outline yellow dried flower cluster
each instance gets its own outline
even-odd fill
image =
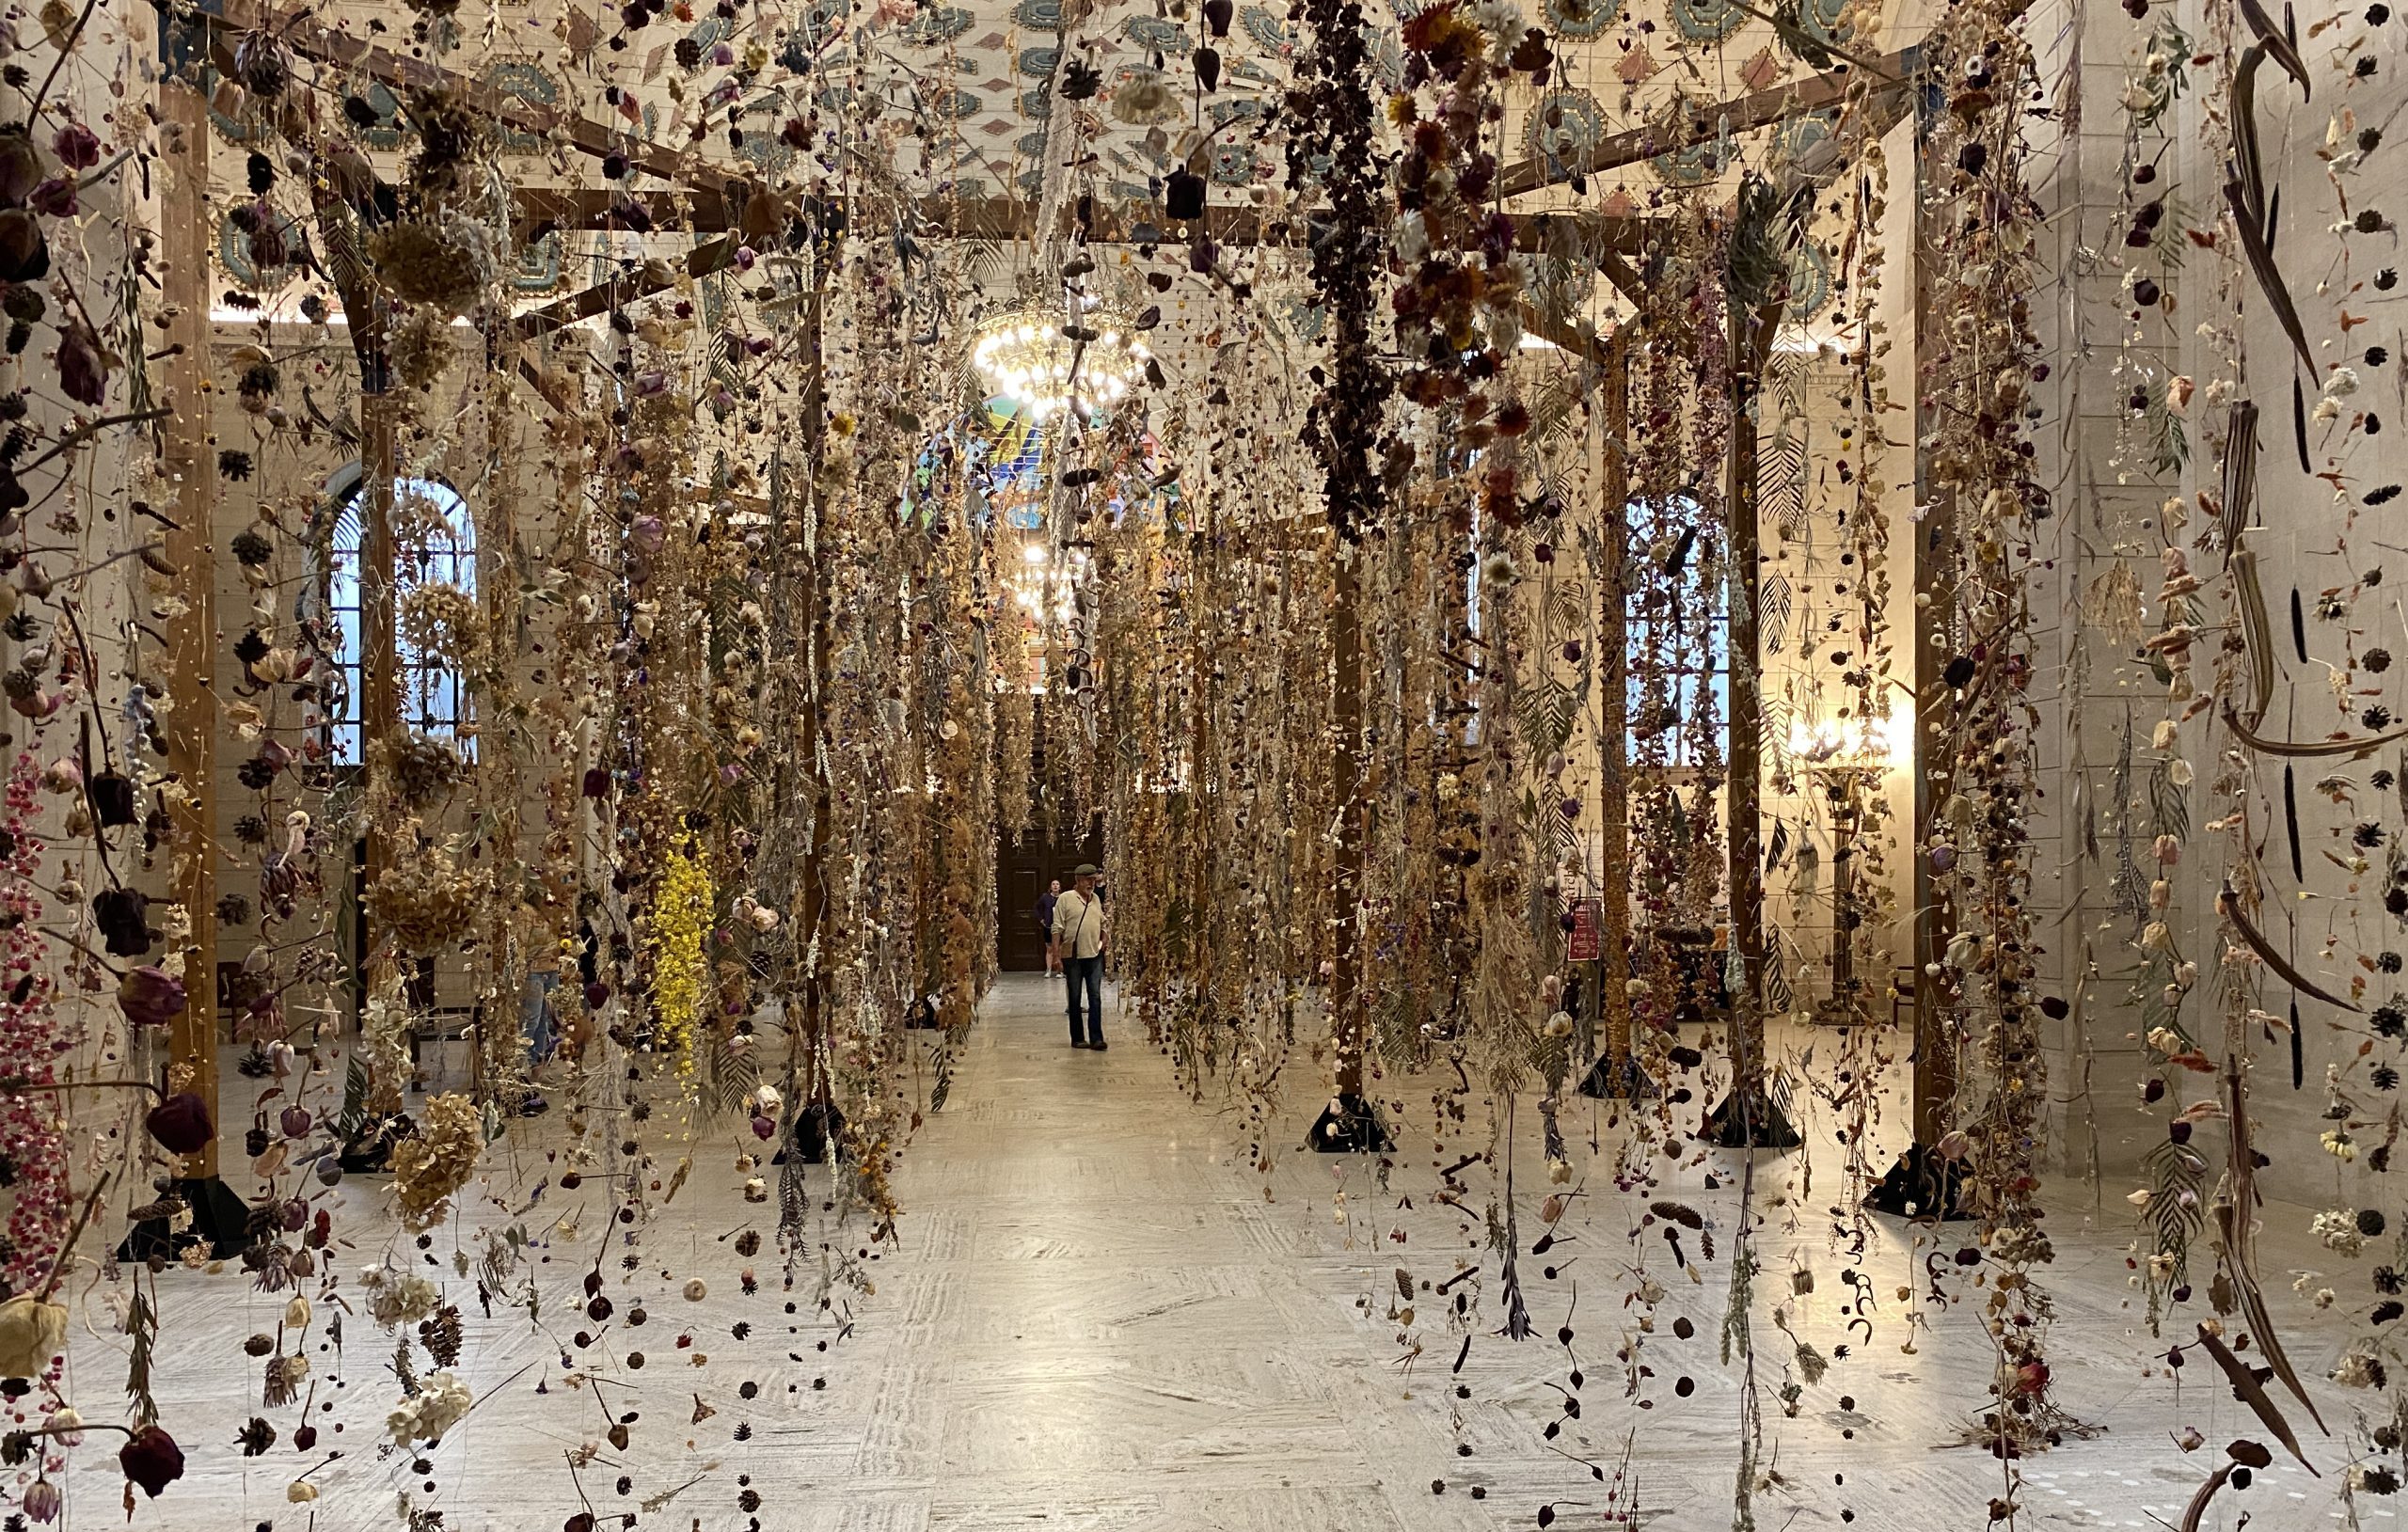
[[[480,1121],[475,1103],[464,1094],[446,1093],[428,1101],[422,1133],[396,1144],[391,1155],[396,1197],[404,1227],[418,1233],[439,1224],[447,1214],[451,1197],[467,1183],[474,1170],[481,1145]]]
[[[666,858],[651,922],[653,958],[654,1048],[657,1052],[676,1055],[679,1078],[689,1078],[693,1070],[692,1047],[696,1024],[705,992],[705,943],[713,908],[713,892],[708,874],[688,848],[680,847]]]
[[[483,879],[461,869],[447,849],[435,848],[381,871],[366,893],[371,915],[391,933],[404,950],[419,954],[431,953],[465,936],[477,913]]]
[[[401,603],[399,626],[404,637],[425,659],[455,668],[472,668],[483,655],[484,640],[483,615],[475,597],[461,587],[446,582],[428,582],[412,589]]]

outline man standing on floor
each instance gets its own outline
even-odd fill
[[[1073,1047],[1104,1051],[1106,1045],[1101,1036],[1102,965],[1107,943],[1104,907],[1095,892],[1100,870],[1092,863],[1082,863],[1073,870],[1074,889],[1060,895],[1054,906],[1052,930],[1066,976],[1069,1021]],[[1085,987],[1086,1022],[1082,1028],[1082,992]]]
[[[1062,892],[1059,878],[1051,881],[1047,892],[1039,897],[1037,908],[1038,923],[1045,940],[1046,971],[1049,975],[1061,973],[1060,956],[1054,936],[1054,920],[1055,908]]]

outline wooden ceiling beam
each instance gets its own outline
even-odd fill
[[[1877,59],[1880,76],[1869,79],[1867,69],[1845,65],[1810,77],[1785,82],[1691,114],[1675,126],[1647,125],[1605,138],[1585,154],[1570,158],[1536,157],[1513,164],[1498,175],[1497,193],[1503,196],[1520,195],[1570,182],[1576,177],[1597,175],[1706,143],[1723,135],[1749,132],[1841,106],[1854,90],[1898,98],[1898,111],[1909,98],[1921,60],[1920,46],[1899,50]]]
[[[1294,214],[1270,214],[1249,207],[1212,206],[1201,220],[1171,220],[1145,203],[1096,207],[1085,229],[1089,244],[1157,243],[1176,246],[1192,243],[1198,221],[1214,244],[1242,247],[1270,245],[1305,245],[1307,235]],[[1035,205],[1020,199],[930,197],[918,203],[921,231],[938,237],[1008,241],[1034,238],[1038,214]],[[1629,254],[1639,251],[1649,220],[1588,212],[1514,214],[1516,247],[1525,251],[1547,249],[1558,239],[1570,239],[1584,250]]]
[[[689,195],[659,190],[631,192],[610,188],[521,186],[514,188],[514,227],[522,242],[530,242],[551,229],[630,229],[629,209],[639,210],[650,226],[646,232],[725,233],[731,228],[728,202],[714,193],[696,192]]]
[[[210,21],[236,30],[264,30],[302,57],[362,74],[395,89],[437,89],[455,93],[472,107],[521,131],[557,139],[590,156],[623,155],[634,168],[719,197],[722,185],[746,180],[740,171],[689,151],[674,151],[645,141],[639,133],[595,120],[569,108],[546,108],[526,103],[492,85],[363,40],[314,20],[308,9],[283,10],[251,0],[208,0],[200,13]]]
[[[693,247],[681,263],[651,259],[606,281],[517,316],[515,324],[521,339],[539,340],[563,328],[676,287],[682,276],[698,278],[723,269],[734,262],[737,240],[730,233]]]

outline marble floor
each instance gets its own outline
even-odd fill
[[[732,1147],[656,1216],[630,1261],[604,1265],[621,1309],[648,1304],[651,1323],[568,1358],[604,1215],[558,1189],[529,1201],[556,1117],[514,1125],[505,1153],[520,1179],[496,1191],[534,1232],[540,1309],[478,1309],[447,1226],[421,1258],[467,1314],[461,1375],[479,1402],[423,1461],[380,1447],[393,1348],[360,1311],[347,1319],[346,1352],[318,1354],[312,1450],[293,1449],[303,1406],[262,1412],[241,1337],[274,1331],[283,1304],[232,1271],[163,1274],[156,1398],[191,1461],[184,1481],[133,1508],[131,1526],[193,1532],[401,1526],[403,1498],[450,1532],[549,1532],[590,1508],[603,1526],[837,1532],[1060,1528],[1089,1532],[1340,1532],[1547,1525],[1731,1528],[1743,1404],[1740,1365],[1721,1363],[1729,1253],[1685,1272],[1612,1186],[1606,1109],[1576,1127],[1603,1145],[1551,1255],[1520,1262],[1535,1334],[1505,1341],[1490,1272],[1467,1352],[1437,1284],[1479,1259],[1411,1142],[1385,1192],[1364,1159],[1282,1152],[1267,1176],[1246,1161],[1243,1116],[1178,1095],[1165,1059],[1117,1022],[1108,1054],[1069,1050],[1054,989],[1009,975],[988,1002],[943,1111],[927,1118],[899,1165],[900,1240],[829,1314],[779,1290],[770,1251],[747,1263],[730,1241],[776,1211],[742,1202]],[[1759,1297],[1751,1308],[1764,1445],[1752,1504],[1756,1528],[1983,1528],[2006,1481],[1997,1461],[1955,1439],[1981,1404],[1991,1355],[1965,1304],[1911,1324],[1901,1294],[1933,1249],[1891,1222],[1861,1251],[1836,1241],[1829,1176],[1810,1183],[1801,1157],[1759,1158]],[[2066,1187],[2056,1204],[2056,1392],[2072,1417],[2108,1427],[2025,1462],[2020,1527],[2173,1527],[2231,1439],[2264,1434],[2204,1364],[2170,1374],[2126,1283],[2129,1211],[2119,1194]],[[2334,1436],[2299,1422],[2317,1477],[2286,1461],[2216,1497],[2200,1526],[2392,1525],[2392,1500],[2344,1495],[2355,1403],[2321,1379],[2340,1346],[2339,1324],[2305,1310],[2278,1243],[2266,1260],[2277,1315]],[[95,1296],[71,1340],[69,1364],[81,1399],[115,1401],[126,1351]],[[113,1449],[84,1447],[68,1477],[68,1524],[127,1526]],[[1684,1198],[1729,1236],[1737,1155],[1671,1169],[1655,1196]],[[353,1179],[339,1274],[373,1259],[383,1180]],[[230,1443],[245,1418],[264,1413],[282,1434],[265,1455],[246,1459]],[[1533,1145],[1522,1145],[1521,1184],[1531,1206],[1547,1189]],[[1624,1297],[1643,1281],[1662,1284],[1648,1331]],[[317,1500],[291,1504],[286,1487],[306,1472]],[[1796,1340],[1830,1364],[1808,1382]],[[1317,1102],[1291,1102],[1294,1144]],[[634,1415],[624,1448],[604,1432]],[[1850,1330],[1852,1298],[1873,1321]]]

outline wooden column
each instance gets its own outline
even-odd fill
[[[166,624],[172,710],[166,716],[168,765],[182,794],[172,805],[173,895],[189,916],[190,935],[182,951],[187,1006],[170,1026],[171,1075],[205,1102],[212,1124],[219,1124],[217,1011],[216,822],[215,572],[213,554],[217,476],[211,445],[213,395],[207,391],[211,343],[208,189],[212,135],[204,99],[195,87],[169,73],[159,84],[159,118],[171,135],[181,130],[181,150],[170,155],[160,207],[164,289],[170,318],[166,383],[174,409],[165,435],[165,464],[173,488],[175,525],[166,538],[166,558],[177,568],[183,609]],[[214,1178],[220,1169],[215,1138],[181,1162],[185,1178]]]
[[[1953,1008],[1945,973],[1933,971],[1955,932],[1953,908],[1935,896],[1927,848],[1933,825],[1952,787],[1933,782],[1935,728],[1946,728],[1953,708],[1942,674],[1957,586],[1956,509],[1953,495],[1926,495],[1931,477],[1927,444],[1935,424],[1927,376],[1941,339],[1932,332],[1930,274],[1921,254],[1926,243],[1920,237],[1911,242],[1913,293],[1911,356],[1915,434],[1915,500],[1921,518],[1909,524],[1914,592],[1913,655],[1906,669],[1915,687],[1911,776],[1913,841],[1909,846],[1910,944],[1913,964],[1912,1142],[1878,1185],[1866,1194],[1864,1206],[1887,1213],[1962,1218],[1963,1168],[1932,1153],[1946,1130],[1958,1086],[1956,1043],[1950,1022]],[[1924,146],[1919,136],[1912,157],[1918,237],[1923,231]]]
[[[1332,532],[1328,545],[1334,582],[1331,613],[1332,689],[1330,766],[1339,830],[1333,861],[1332,906],[1336,925],[1327,998],[1336,1067],[1335,1098],[1311,1127],[1307,1145],[1321,1152],[1385,1151],[1391,1145],[1364,1089],[1369,1032],[1363,990],[1362,896],[1368,805],[1365,801],[1363,660],[1359,548]]]
[[[1924,519],[1912,527],[1915,610],[1912,674],[1917,698],[1912,752],[1913,843],[1909,849],[1914,979],[1913,1128],[1915,1148],[1928,1152],[1947,1130],[1947,1118],[1957,1091],[1957,1060],[1946,979],[1930,972],[1955,935],[1954,907],[1934,897],[1927,847],[1933,824],[1952,787],[1933,782],[1935,728],[1946,726],[1953,711],[1942,673],[1951,650],[1945,646],[1957,599],[1957,507],[1953,494],[1925,496],[1931,474],[1927,444],[1936,424],[1927,381],[1941,338],[1932,333],[1932,277],[1922,253],[1928,246],[1923,233],[1926,147],[1919,133],[1912,157],[1918,237],[1913,243],[1913,340],[1916,505],[1925,507]]]
[[[828,859],[832,844],[833,796],[826,770],[829,755],[822,743],[824,688],[831,660],[830,595],[826,554],[820,543],[822,501],[816,475],[824,429],[825,401],[824,332],[826,256],[815,239],[815,288],[804,308],[808,367],[801,409],[805,446],[800,488],[803,504],[800,585],[805,594],[804,629],[808,636],[808,668],[797,734],[806,756],[804,778],[813,807],[811,834],[799,877],[798,938],[809,961],[802,977],[802,1034],[807,1054],[796,1109],[799,1114],[816,1104],[832,1108],[832,1084],[830,989]],[[833,1126],[823,1113],[822,1132]]]
[[[1733,997],[1735,1028],[1747,1034],[1745,1056],[1761,1063],[1763,987],[1761,780],[1763,710],[1759,672],[1758,605],[1760,592],[1758,504],[1759,446],[1750,370],[1754,349],[1747,337],[1750,316],[1735,308],[1730,313],[1727,338],[1731,416],[1725,498],[1729,537],[1727,558],[1735,577],[1728,581],[1729,742],[1727,767],[1729,942],[1740,971],[1738,990]]]
[[[1725,791],[1728,819],[1728,940],[1739,972],[1728,1028],[1735,1070],[1731,1096],[1708,1117],[1707,1129],[1723,1146],[1795,1146],[1802,1140],[1771,1098],[1765,1068],[1763,897],[1763,856],[1761,816],[1762,706],[1758,633],[1760,583],[1759,445],[1755,406],[1764,368],[1782,310],[1777,303],[1760,313],[1733,307],[1726,329],[1731,424],[1725,498],[1730,563],[1737,577],[1728,582],[1729,745]]]
[[[1343,1098],[1361,1096],[1365,1034],[1361,992],[1360,908],[1364,856],[1364,772],[1361,759],[1363,653],[1360,602],[1360,575],[1354,549],[1334,535],[1330,545],[1334,581],[1331,620],[1333,661],[1330,770],[1339,823],[1333,883],[1333,908],[1337,923],[1328,1003],[1336,1052],[1338,1094]]]
[[[1602,552],[1598,641],[1602,692],[1601,758],[1602,1014],[1605,1024],[1605,1056],[1616,1077],[1624,1076],[1634,1050],[1629,985],[1631,974],[1627,586],[1631,347],[1626,332],[1618,332],[1609,343],[1599,385],[1600,414],[1606,443],[1600,480],[1599,535]]]
[[[382,780],[379,745],[392,736],[401,716],[394,603],[395,548],[392,521],[398,410],[381,388],[381,372],[356,337],[361,319],[351,319],[361,363],[361,482],[358,498],[361,524],[356,576],[359,594],[359,732],[367,794],[363,856],[360,971],[363,1020],[369,1001],[390,987],[400,958],[369,912],[364,896],[395,860],[415,850],[391,845],[394,827],[389,783]],[[374,1113],[399,1112],[403,1081],[378,1079],[369,1105]]]

